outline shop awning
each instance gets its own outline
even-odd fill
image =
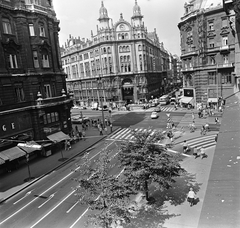
[[[8,157],[1,152],[0,153],[0,158],[5,161],[8,161],[9,159],[9,157]]]
[[[181,102],[186,104],[190,103],[193,99],[193,97],[182,97],[180,101]]]
[[[26,156],[26,153],[18,147],[16,147],[18,146],[11,148],[1,152],[1,154],[2,154],[9,158],[9,161],[11,161],[23,156]]]
[[[42,146],[37,143],[33,141],[29,141],[31,142],[22,143],[18,143],[17,146],[23,150],[28,153],[31,153],[37,150],[41,150],[42,148]]]
[[[5,159],[4,161],[1,157],[0,160],[0,165],[4,164],[5,163]]]
[[[213,103],[218,103],[218,98],[208,98],[208,103],[212,102]]]
[[[58,132],[47,136],[47,138],[54,142],[60,142],[67,139],[68,141],[70,138],[70,137],[62,132],[63,131],[60,131]]]

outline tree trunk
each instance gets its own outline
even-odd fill
[[[145,192],[146,200],[149,201],[149,194],[148,183],[146,179],[145,184]]]

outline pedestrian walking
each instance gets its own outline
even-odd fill
[[[183,147],[183,152],[186,153],[189,149],[188,145],[186,141],[187,140],[184,140]]]
[[[188,203],[189,201],[190,207],[194,205],[194,203],[196,195],[194,191],[193,192],[193,188],[190,188],[190,191],[188,192],[187,199]]]
[[[173,141],[173,135],[172,131],[169,131],[167,134],[167,135],[170,140],[172,144]]]
[[[196,120],[195,119],[195,116],[193,111],[192,113],[192,121]]]
[[[82,137],[85,142],[86,139],[86,134],[84,130],[82,132]]]
[[[99,128],[100,135],[103,135],[103,130],[101,126]]]
[[[108,134],[108,130],[106,125],[104,129],[106,136]]]
[[[65,150],[70,150],[71,149],[71,145],[69,140],[66,139],[65,142]]]
[[[110,125],[110,131],[112,134],[112,127],[113,127],[111,122]]]
[[[200,149],[200,155],[202,159],[208,156],[206,154],[205,151],[205,150],[202,146]]]

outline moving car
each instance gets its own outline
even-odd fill
[[[154,111],[154,112],[151,113],[151,119],[157,119],[159,117],[158,113]]]
[[[161,108],[160,107],[156,107],[154,110],[154,112],[161,112]]]
[[[74,116],[72,117],[71,118],[72,123],[74,123],[79,124],[84,123],[90,120],[89,119],[88,117]]]
[[[170,98],[169,95],[163,95],[163,96],[159,98],[159,103],[162,105],[166,105],[170,102]]]

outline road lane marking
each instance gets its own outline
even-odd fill
[[[81,201],[79,200],[77,201],[76,201],[74,205],[67,210],[66,213],[68,213]]]
[[[73,228],[80,219],[88,212],[89,208],[89,206],[81,215],[69,228]],[[125,168],[124,167],[116,177],[117,178],[121,175]],[[99,196],[95,199],[98,200],[101,194],[99,194]]]
[[[0,226],[1,225],[7,221],[20,212],[31,204],[39,198],[34,198],[34,199],[30,201],[30,202],[25,205],[9,216],[7,218],[0,222]],[[74,173],[75,173],[75,171],[71,171],[71,172],[57,182],[49,188],[45,190],[45,191],[38,195],[41,196],[43,195],[56,186],[64,180]],[[90,160],[97,156],[98,154],[102,152],[103,151],[99,151],[97,154],[90,158]],[[105,149],[115,142],[114,141],[112,142],[105,147]],[[76,170],[80,168],[80,166],[79,166]]]
[[[52,194],[51,194],[46,201],[39,206],[37,207],[40,208],[46,204],[46,203],[52,199],[57,192],[56,192]]]
[[[34,198],[34,199],[25,205],[21,208],[19,209],[11,215],[2,221],[0,222],[0,226],[1,225],[8,220],[24,209],[32,203],[38,199],[39,198]],[[65,179],[67,178],[75,172],[73,171],[70,172],[70,173],[60,180],[53,185],[49,188],[40,194],[39,196],[42,196],[43,195],[53,188]]]
[[[70,193],[63,199],[55,206],[47,213],[40,219],[29,228],[32,228],[34,227],[39,223],[53,211],[60,205],[68,198],[77,190],[74,190]]]
[[[31,190],[28,192],[21,198],[17,201],[13,203],[15,205],[16,204],[25,198],[29,195],[31,194],[34,189],[32,190]]]

